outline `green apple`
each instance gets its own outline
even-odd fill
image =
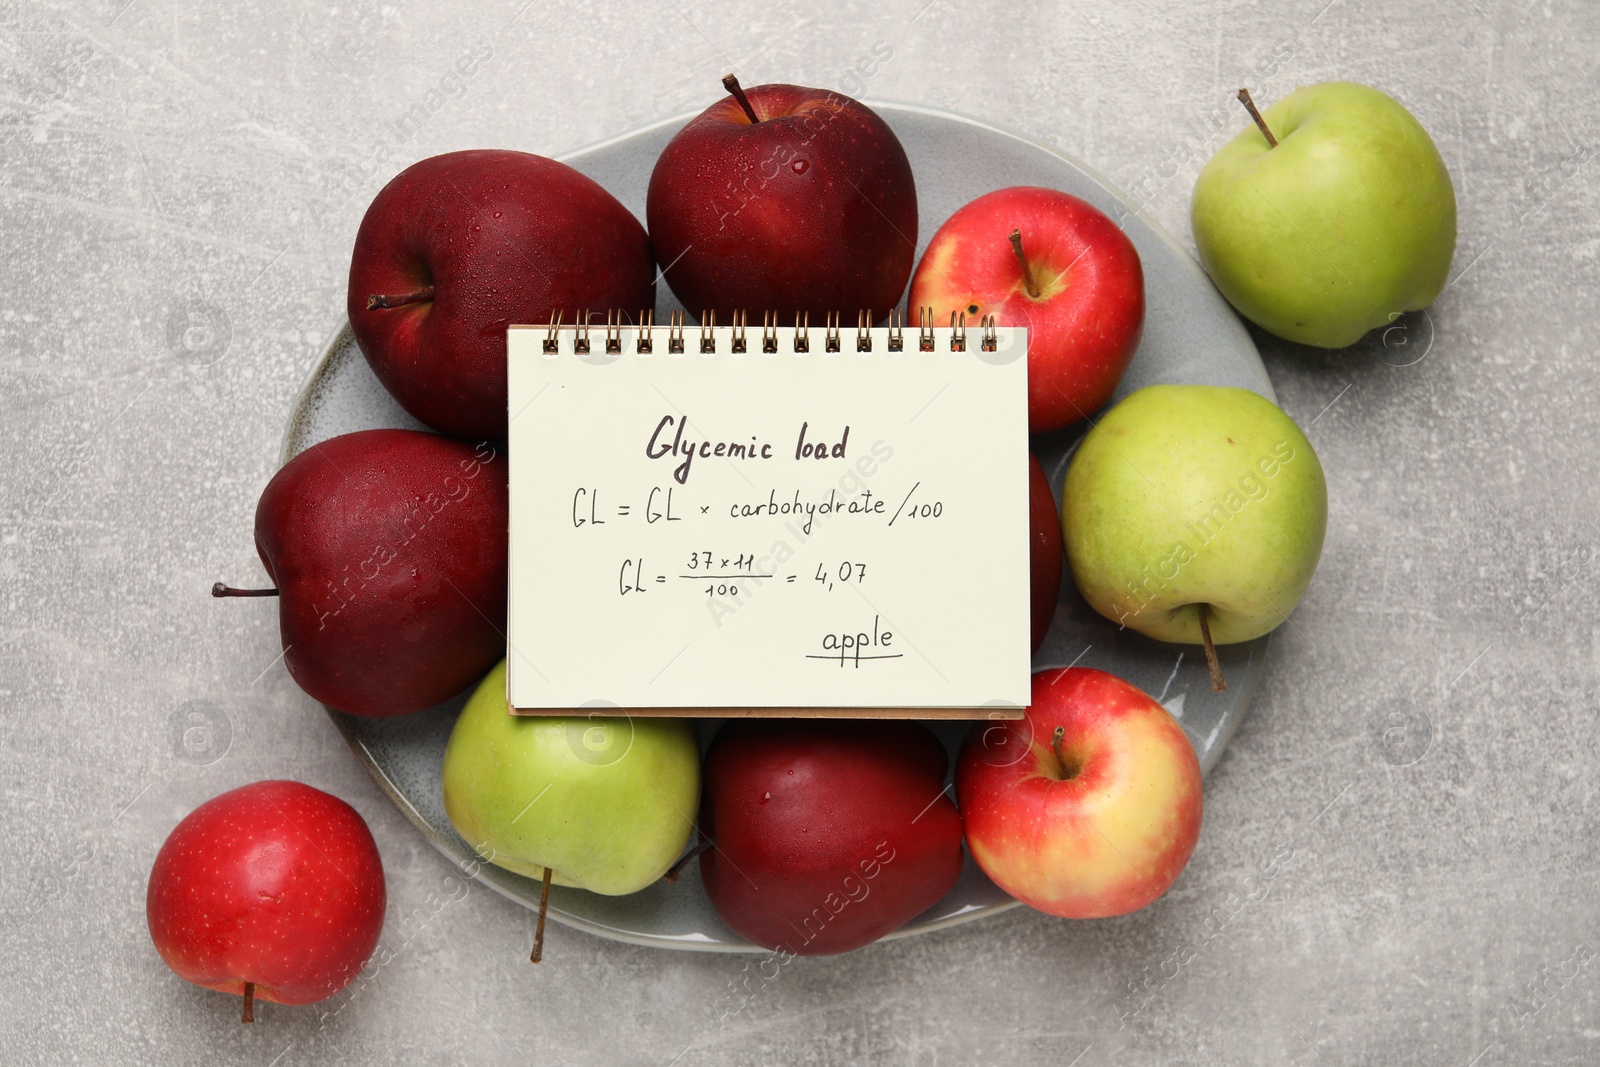
[[[659,878],[683,852],[693,827],[700,786],[699,746],[689,721],[667,718],[514,716],[508,712],[504,661],[486,677],[464,706],[449,740],[443,761],[442,784],[446,812],[459,835],[487,861],[530,878],[542,879],[547,866],[554,882],[613,896],[636,892]]]
[[[1081,442],[1072,460],[1063,491],[1063,529],[1068,564],[1078,589],[1093,608],[1113,621],[1164,642],[1202,643],[1201,608],[1216,645],[1247,641],[1271,631],[1292,611],[1307,587],[1319,559],[1326,526],[1326,490],[1322,466],[1308,441],[1290,418],[1274,404],[1249,390],[1219,386],[1155,385],[1134,392],[1108,412]]]
[[[1246,318],[1282,338],[1327,349],[1350,346],[1372,328],[1392,323],[1401,313],[1426,307],[1445,287],[1456,241],[1456,203],[1450,175],[1428,133],[1402,105],[1378,90],[1357,84],[1334,82],[1302,88],[1267,108],[1261,117],[1279,142],[1271,147],[1262,131],[1252,124],[1217,152],[1200,173],[1191,198],[1192,226],[1201,261],[1224,297]]]

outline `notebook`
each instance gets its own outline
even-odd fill
[[[739,315],[732,326],[686,324],[680,312],[667,324],[627,324],[614,312],[607,324],[514,326],[508,330],[510,526],[508,705],[526,714],[1009,718],[1028,703],[1030,679],[1026,330],[953,320],[948,327],[842,326],[839,315],[781,326],[770,312],[758,328]]]

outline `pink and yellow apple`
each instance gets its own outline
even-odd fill
[[[1089,417],[1109,400],[1139,345],[1146,308],[1142,268],[1134,245],[1109,217],[1078,197],[1043,187],[1011,187],[988,193],[962,207],[935,233],[911,281],[909,322],[917,323],[921,308],[932,307],[934,323],[947,323],[952,312],[964,313],[972,326],[991,313],[999,325],[1028,328],[1029,430],[1035,433],[1059,429]]]
[[[1033,677],[1031,704],[1021,720],[975,724],[958,759],[955,784],[969,851],[985,873],[1003,890],[1039,911],[1067,918],[1100,918],[1130,913],[1157,900],[1184,870],[1197,841],[1202,819],[1201,774],[1196,754],[1178,722],[1149,695],[1111,674],[1084,668],[1042,670]]]

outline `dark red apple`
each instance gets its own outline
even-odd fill
[[[671,289],[692,315],[715,308],[725,324],[733,310],[744,309],[754,317],[771,308],[788,324],[797,311],[809,311],[813,325],[821,326],[826,313],[837,310],[853,325],[857,311],[868,310],[879,320],[901,299],[914,260],[918,219],[915,186],[910,165],[898,139],[876,112],[840,93],[780,84],[757,86],[743,93],[732,80],[729,95],[689,122],[669,143],[656,163],[648,190],[647,219],[651,241]]]
[[[1037,456],[1029,452],[1031,621],[1031,647],[1036,652],[1042,643],[1056,612],[1064,566],[1064,554],[1061,520],[1047,476]]]
[[[508,493],[505,461],[490,444],[474,446],[428,432],[384,429],[342,435],[309,448],[280,469],[263,491],[255,517],[256,549],[280,596],[280,628],[286,669],[310,696],[339,710],[370,716],[398,715],[430,708],[471,686],[505,655],[508,548]],[[255,593],[219,585],[212,592],[219,596]]]
[[[733,720],[718,732],[705,758],[700,827],[716,845],[700,857],[702,879],[712,903],[730,929],[758,945],[799,955],[820,955],[848,951],[885,936],[938,901],[953,887],[962,867],[960,817],[945,791],[945,750],[922,725],[909,721],[787,720]]]
[[[1109,217],[1078,197],[1042,187],[1012,187],[985,194],[961,208],[935,233],[913,277],[909,301],[911,322],[918,322],[919,308],[932,307],[934,323],[947,322],[952,311],[965,313],[970,323],[992,314],[1000,325],[1028,328],[1029,430],[1036,433],[1062,428],[1090,416],[1108,401],[1138,348],[1146,309],[1141,262],[1133,244]]]
[[[507,437],[506,327],[511,323],[547,323],[553,310],[564,310],[569,323],[586,311],[622,310],[632,322],[641,310],[654,307],[654,270],[647,234],[634,216],[597,183],[558,161],[503,149],[451,152],[419,161],[392,179],[371,203],[357,234],[349,277],[348,314],[357,342],[379,380],[411,415],[437,430],[474,440]]]
[[[245,996],[244,1022],[253,1022],[253,1000],[303,1005],[335,995],[357,975],[378,944],[385,912],[386,888],[380,855],[365,821],[347,802],[294,781],[262,781],[224,793],[200,805],[177,825],[160,849],[150,873],[147,890],[147,918],[151,939],[163,959],[181,978],[210,989]]]

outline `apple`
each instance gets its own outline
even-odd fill
[[[257,551],[276,588],[244,591],[217,583],[213,596],[278,595],[281,639],[287,671],[310,696],[338,710],[369,716],[399,715],[430,708],[468,688],[504,655],[508,548],[508,492],[505,462],[489,444],[475,446],[422,431],[383,429],[341,435],[307,449],[281,468],[264,489],[255,516]]]
[[[803,311],[820,327],[827,312],[841,312],[848,323],[863,308],[881,320],[900,300],[914,260],[918,221],[916,192],[910,164],[896,135],[873,110],[837,92],[779,84],[758,86],[744,92],[731,75],[723,81],[732,94],[709,107],[674,136],[657,160],[648,187],[647,216],[650,238],[672,291],[692,314],[715,309],[727,317],[738,308],[755,315],[775,309],[786,323]]]
[[[1306,589],[1319,560],[1326,526],[1327,502],[1324,474],[1315,451],[1293,421],[1273,403],[1246,389],[1199,385],[1154,385],[1134,392],[1105,414],[1079,445],[1068,470],[1061,503],[1067,566],[1086,602],[1108,619],[1161,641],[1226,644],[1258,638],[1284,621]],[[1221,683],[1213,662],[1214,685]]]
[[[545,323],[560,309],[570,323],[589,313],[619,309],[630,318],[654,306],[654,268],[647,235],[637,219],[597,183],[564,164],[532,154],[498,149],[450,152],[422,160],[401,172],[377,194],[360,224],[351,260],[347,308],[353,334],[376,376],[407,412],[433,429],[473,440],[503,440],[507,434],[506,326],[515,323]]]
[[[1063,570],[1062,526],[1049,481],[1037,456],[1029,452],[1030,533],[1030,560],[1031,648],[1036,652],[1042,643],[1056,612]]]
[[[682,718],[523,716],[508,713],[504,662],[490,672],[464,706],[448,741],[442,768],[443,799],[451,823],[467,844],[488,862],[531,878],[542,879],[548,869],[551,881],[610,896],[636,892],[658,879],[682,853],[691,833],[700,790],[699,748],[692,724]]]
[[[911,321],[931,306],[935,323],[948,322],[951,312],[964,313],[970,325],[991,314],[999,325],[1028,328],[1028,405],[1030,433],[1059,429],[1087,418],[1108,401],[1139,346],[1145,311],[1144,281],[1139,256],[1131,241],[1111,219],[1087,202],[1058,190],[1013,186],[983,195],[956,211],[934,235],[912,279],[909,301]]]
[[[299,782],[275,780],[246,785],[210,799],[180,821],[159,850],[149,877],[146,902],[149,931],[157,951],[175,974],[199,986],[244,997],[243,1022],[252,1022],[255,999],[295,1005],[319,1001],[340,992],[359,972],[377,945],[385,915],[386,891],[381,859],[367,824],[349,803]]]
[[[1387,325],[1404,312],[1428,306],[1445,286],[1456,242],[1456,206],[1451,177],[1429,134],[1401,104],[1379,90],[1358,84],[1335,82],[1301,88],[1267,108],[1258,120],[1263,128],[1248,127],[1217,152],[1200,173],[1191,198],[1192,227],[1201,260],[1222,295],[1246,318],[1273,334],[1303,344],[1325,348],[1351,346],[1372,328]]]
[[[1065,918],[1100,918],[1125,914],[1147,906],[1166,892],[1184,869],[1196,845],[1202,821],[1201,771],[1193,748],[1178,722],[1153,698],[1112,674],[1084,668],[1042,670],[1033,676],[1031,701],[1023,719],[974,724],[958,757],[955,782],[968,848],[981,869],[1002,889],[1034,909]]]
[[[730,721],[716,735],[707,753],[700,830],[715,844],[699,858],[702,880],[714,907],[732,931],[763,947],[796,955],[822,955],[852,950],[890,933],[940,900],[954,886],[962,867],[960,816],[946,794],[947,757],[941,744],[919,723],[901,720],[801,720],[755,719]]]

